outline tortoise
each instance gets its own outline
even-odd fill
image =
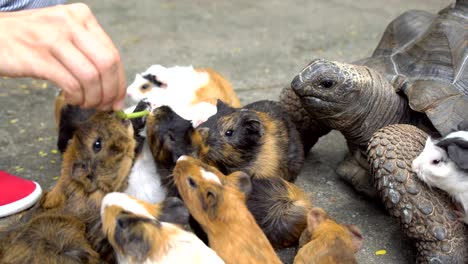
[[[429,262],[464,263],[468,261],[468,231],[464,224],[457,220],[452,202],[446,194],[437,189],[432,189],[418,180],[411,168],[411,162],[422,150],[428,134],[435,137],[443,136],[455,129],[460,121],[468,119],[468,64],[467,60],[468,20],[468,0],[460,0],[435,14],[417,10],[407,11],[392,21],[387,27],[377,47],[371,57],[349,64],[321,59],[314,60],[303,69],[281,93],[280,100],[297,125],[307,151],[314,145],[318,138],[333,130],[341,131],[347,141],[349,153],[338,167],[337,172],[343,179],[349,182],[359,191],[375,198],[380,197],[389,213],[398,218],[405,234],[416,241],[417,262]]]

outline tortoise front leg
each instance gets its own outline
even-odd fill
[[[398,218],[406,235],[415,240],[417,249],[417,263],[465,263],[468,259],[468,234],[466,226],[457,220],[451,200],[445,193],[437,189],[431,189],[425,184],[420,181],[411,169],[412,160],[422,151],[427,137],[426,133],[416,127],[408,125],[393,125],[383,128],[376,132],[369,143],[368,152],[368,158],[375,185],[389,213]]]

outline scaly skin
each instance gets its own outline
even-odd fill
[[[437,189],[431,189],[419,180],[411,168],[411,162],[422,151],[427,137],[426,133],[414,126],[401,124],[388,126],[376,132],[371,139],[368,148],[368,159],[371,169],[371,173],[374,177],[374,183],[379,193],[381,198],[390,214],[399,219],[403,230],[409,237],[415,239],[418,252],[417,263],[465,263],[468,259],[468,249],[467,245],[468,235],[468,230],[462,222],[457,220],[453,210],[454,206],[447,195]]]
[[[315,144],[321,136],[325,135],[331,131],[331,129],[322,124],[314,118],[310,117],[306,109],[303,107],[299,97],[296,94],[290,87],[285,87],[282,91],[279,98],[280,104],[282,108],[286,111],[295,125],[301,137],[302,142],[304,147],[304,154],[307,155],[310,150]]]

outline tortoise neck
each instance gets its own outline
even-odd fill
[[[348,126],[339,129],[350,144],[354,145],[364,150],[367,149],[367,144],[374,133],[379,129],[388,125],[400,123],[409,123],[411,120],[411,112],[406,98],[398,94],[389,82],[379,73],[367,67],[358,67],[359,74],[363,75],[365,80],[361,85],[362,90],[361,99],[351,109],[350,114],[353,116],[351,122],[344,122]]]

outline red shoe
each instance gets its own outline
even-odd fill
[[[20,178],[3,171],[0,171],[0,217],[5,217],[17,213],[30,207],[35,204],[42,194],[42,190],[39,184],[33,181]]]

